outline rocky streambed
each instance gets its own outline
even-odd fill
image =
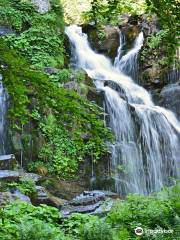
[[[98,215],[103,216],[107,214],[110,210],[114,203],[119,199],[119,195],[115,193],[108,191],[96,190],[88,191],[84,191],[80,194],[78,194],[70,200],[68,196],[66,199],[53,195],[47,188],[41,185],[44,181],[41,176],[34,173],[27,173],[22,170],[18,165],[13,155],[6,155],[0,157],[0,206],[2,206],[9,202],[17,200],[25,201],[34,205],[37,206],[41,204],[46,204],[58,208],[61,213],[63,217],[67,217],[74,213],[85,213]],[[33,192],[27,194],[22,192],[18,184],[24,182],[33,182],[34,186]],[[13,170],[11,166],[16,166],[17,170]],[[60,187],[62,185],[59,183]]]

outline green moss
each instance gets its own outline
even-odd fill
[[[77,163],[89,154],[95,161],[106,151],[105,142],[112,137],[109,131],[105,128],[101,119],[101,111],[99,107],[80,96],[72,90],[67,90],[59,86],[46,75],[40,72],[30,69],[28,63],[16,53],[13,51],[8,49],[2,38],[0,41],[0,50],[1,62],[7,65],[7,68],[2,68],[1,71],[4,77],[4,82],[9,94],[11,97],[11,107],[9,111],[11,126],[15,129],[20,129],[25,124],[30,121],[34,121],[36,123],[37,129],[41,131],[45,139],[45,141],[40,156],[45,162],[49,161],[50,166],[52,161],[55,171],[59,174],[68,172],[71,174],[77,170]],[[62,146],[63,141],[67,141],[71,145],[63,149]],[[53,123],[48,121],[50,113],[53,117]],[[48,127],[52,128],[52,132],[48,132]],[[82,136],[88,136],[84,140]],[[66,167],[66,172],[63,171]],[[75,153],[73,152],[75,148]]]
[[[52,7],[50,12],[46,14],[42,15],[38,14],[35,9],[33,5],[27,2],[23,2],[19,0],[14,1],[10,1],[6,4],[4,4],[4,0],[0,0],[0,23],[8,25],[13,29],[15,33],[8,36],[4,38],[10,48],[15,50],[22,54],[29,62],[34,67],[39,69],[48,66],[61,68],[64,65],[65,51],[63,43],[64,41],[64,30],[63,13],[62,9],[60,5],[52,2]]]
[[[48,169],[50,173],[55,174],[63,178],[74,175],[78,168],[78,163],[87,157],[91,157],[95,162],[106,150],[105,142],[112,137],[109,131],[105,128],[101,119],[101,109],[84,98],[78,95],[75,91],[65,89],[60,85],[71,80],[72,75],[76,83],[84,81],[85,75],[79,72],[75,72],[71,69],[66,69],[64,62],[67,56],[64,46],[64,29],[63,12],[61,6],[58,1],[51,1],[51,11],[43,15],[37,13],[33,5],[23,1],[18,0],[8,1],[0,0],[0,12],[3,14],[0,17],[0,22],[7,24],[16,32],[0,39],[0,57],[1,63],[8,66],[0,69],[3,76],[4,83],[7,88],[11,101],[11,106],[9,110],[9,117],[12,130],[17,131],[21,134],[21,130],[29,123],[33,123],[33,135],[37,139],[40,135],[42,139],[42,143],[38,147],[39,152],[36,160],[42,164]],[[57,69],[53,75],[43,73],[45,67],[52,67]],[[22,135],[21,140],[24,145],[23,151],[27,151],[27,142]],[[38,165],[33,163],[31,169]]]

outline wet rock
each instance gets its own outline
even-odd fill
[[[58,179],[54,179],[54,178],[52,179],[48,179],[48,184],[46,184],[46,188],[49,193],[62,199],[70,200],[76,196],[82,193],[85,189],[85,181],[84,179],[80,181],[76,180],[70,181],[63,181]],[[81,174],[81,169],[79,169],[79,175],[83,174],[82,172]],[[84,171],[84,166],[82,166],[82,171]]]
[[[97,50],[98,52],[106,55],[113,59],[115,58],[119,44],[119,29],[118,27],[108,26],[103,26],[101,30],[101,31],[95,27],[97,26],[87,24],[86,25],[82,25],[83,32],[87,34],[88,34],[89,40],[93,48]]]
[[[104,93],[103,91],[98,91],[94,88],[89,88],[87,95],[87,99],[92,102],[95,102],[98,106],[103,107],[104,99],[105,98]]]
[[[23,201],[25,201],[29,203],[31,203],[31,202],[30,198],[22,193],[17,189],[15,190],[11,190],[10,192],[13,198]]]
[[[1,180],[10,181],[18,181],[20,177],[20,175],[19,171],[4,170],[0,170],[0,182]]]
[[[157,33],[158,32],[160,28],[158,22],[157,16],[155,15],[153,15],[149,16],[148,14],[144,14],[143,16],[142,14],[141,20],[141,24],[140,22],[141,28],[142,28],[145,35],[146,36],[150,35],[151,34]]]
[[[0,156],[0,169],[3,170],[7,170],[5,169],[12,170],[18,165],[18,164],[16,160],[14,155],[12,154],[8,155],[4,155]]]
[[[48,194],[45,188],[41,186],[36,186],[37,195],[35,199],[33,200],[33,204],[37,205],[42,204],[48,204],[49,199]]]
[[[71,201],[69,203],[70,205],[77,206],[81,205],[85,206],[95,204],[100,201],[103,200],[105,200],[105,194],[103,192],[97,191],[84,191],[83,194],[80,195],[75,198]]]
[[[177,115],[178,119],[180,119],[180,84],[178,83],[174,84],[170,84],[164,87],[161,92],[160,95],[161,101],[160,99],[160,104],[166,108],[170,109],[172,111]]]
[[[140,32],[140,27],[137,25],[127,24],[126,26],[122,26],[120,29],[122,33],[125,37],[126,41],[126,49],[124,50],[128,51],[127,50],[132,48],[133,46],[134,41],[136,37],[137,37]]]
[[[63,88],[70,89],[75,89],[76,91],[77,87],[77,83],[73,81],[69,81],[71,82],[68,82],[63,85],[65,87]]]
[[[70,201],[62,206],[61,211],[61,212],[64,217],[68,216],[73,213],[87,213],[92,214],[103,215],[107,213],[111,208],[115,200],[111,199],[110,200],[110,196],[114,196],[117,195],[107,191],[99,191],[95,190],[93,191],[84,191],[83,193],[76,197],[71,201]]]
[[[43,14],[47,13],[50,9],[50,1],[48,0],[31,0],[32,3],[37,7],[37,11],[41,14]]]
[[[2,26],[4,25],[0,26],[0,36],[3,36],[13,33],[12,29],[10,27],[6,26]]]
[[[109,191],[102,191],[100,192],[104,193],[106,198],[116,199],[120,199],[120,196],[116,193]]]
[[[60,207],[67,203],[67,201],[63,199],[50,195],[49,196],[51,201],[51,205],[57,208],[62,208]]]
[[[13,192],[0,192],[0,206],[6,205],[7,203],[17,200],[25,201],[29,203],[31,203],[30,198],[27,196],[21,193],[20,191],[16,190]]]
[[[101,202],[98,202],[92,205],[82,206],[75,206],[69,205],[65,206],[61,209],[61,213],[64,217],[68,216],[73,213],[91,213],[95,211],[99,206],[100,208]]]
[[[35,205],[45,204],[55,207],[59,208],[68,201],[65,201],[67,200],[61,199],[59,198],[51,195],[44,187],[40,186],[36,186],[37,194],[32,200],[32,203]]]
[[[123,90],[123,86],[122,88],[120,83],[116,83],[116,82],[110,80],[106,80],[104,84],[104,86],[108,86],[112,88],[113,89],[118,92],[121,97],[121,98],[126,99],[127,98],[126,95],[125,91]]]
[[[44,70],[45,72],[51,75],[53,74],[57,74],[59,70],[57,68],[49,67],[45,67]]]
[[[104,35],[104,38],[100,41],[99,42],[99,48],[101,52],[104,52],[109,56],[114,59],[117,54],[117,50],[119,46],[119,28],[110,26],[104,26],[104,29],[103,27],[102,31]]]
[[[33,173],[24,173],[23,175],[23,179],[24,178],[28,180],[36,182],[40,181],[42,177],[40,175]]]

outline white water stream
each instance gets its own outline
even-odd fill
[[[0,75],[0,155],[2,155],[6,153],[5,146],[6,136],[5,129],[5,125],[6,123],[5,122],[6,108],[7,92],[6,94],[4,87],[3,89],[2,79],[2,75]]]
[[[134,44],[134,47],[125,56],[121,57],[121,52],[122,46],[119,47],[117,58],[115,60],[115,66],[113,66],[110,60],[104,56],[96,53],[89,45],[87,35],[83,33],[81,27],[73,25],[66,28],[66,33],[71,41],[74,58],[76,62],[76,66],[85,70],[89,76],[93,79],[98,90],[104,91],[107,111],[110,116],[110,126],[115,136],[116,142],[112,147],[112,157],[111,166],[113,173],[113,177],[115,181],[115,188],[118,193],[125,194],[132,192],[146,194],[159,190],[165,185],[171,184],[171,177],[177,177],[180,160],[180,124],[173,113],[161,107],[155,106],[149,93],[143,88],[134,83],[132,79],[122,73],[121,70],[129,67],[126,65],[131,65],[133,58],[136,58],[138,53],[142,46],[143,42],[143,33],[140,33]],[[108,79],[124,92],[123,97],[120,91],[115,90],[110,86],[103,86]]]

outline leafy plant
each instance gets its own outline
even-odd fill
[[[33,5],[29,3],[16,0],[16,4],[14,4],[14,1],[9,1],[8,6],[5,5],[1,8],[2,14],[0,18],[0,21],[5,21],[5,23],[11,26],[16,32],[13,34],[4,37],[5,40],[10,48],[15,50],[22,54],[35,68],[43,68],[44,66],[61,67],[64,65],[64,52],[65,52],[63,44],[64,39],[63,28],[63,17],[62,10],[57,11],[53,4],[51,12],[41,16],[41,15],[37,13]],[[17,36],[17,32],[19,33]],[[3,2],[3,0],[0,1]]]
[[[4,77],[4,82],[8,90],[12,102],[10,111],[11,123],[14,128],[18,128],[20,130],[22,125],[26,124],[30,119],[38,124],[40,132],[45,136],[46,140],[40,154],[41,159],[47,160],[50,156],[50,163],[54,155],[53,161],[56,166],[57,172],[63,171],[67,166],[67,171],[69,170],[71,175],[77,168],[77,162],[87,155],[91,156],[96,161],[106,150],[105,140],[111,139],[111,135],[108,129],[104,128],[103,122],[101,119],[101,109],[97,107],[94,103],[88,102],[85,98],[81,97],[76,93],[58,86],[45,74],[30,69],[24,58],[20,58],[14,51],[10,51],[1,39],[0,52],[3,64],[7,64],[8,68],[2,68],[1,71]],[[53,117],[54,115],[54,120],[48,116],[50,112]],[[55,122],[51,127],[51,120]],[[63,141],[65,141],[67,146],[65,148]],[[33,105],[29,108],[30,103],[33,102]],[[88,138],[83,138],[83,135],[88,136]],[[76,162],[72,160],[76,158]]]
[[[101,25],[109,24],[113,25],[117,25],[120,23],[121,19],[120,15],[124,13],[139,14],[143,14],[141,13],[145,12],[146,6],[146,2],[143,0],[134,1],[132,0],[120,0],[122,1],[116,0],[111,0],[105,1],[97,0],[93,0],[91,3],[91,10],[86,12],[83,14],[85,21],[95,21],[96,24]]]
[[[146,54],[147,55],[153,52],[154,61],[158,63],[159,66],[164,72],[171,68],[173,64],[177,64],[178,66],[178,60],[176,57],[176,52],[179,45],[178,37],[179,35],[179,14],[178,1],[176,0],[159,1],[153,0],[146,0],[147,4],[147,10],[152,16],[152,14],[156,14],[157,15],[161,30],[156,34],[155,35],[151,35],[147,40],[147,44],[142,53],[142,58],[144,58]]]
[[[118,237],[124,235],[129,239],[135,238],[134,228],[138,227],[142,227],[144,229],[169,229],[173,230],[173,239],[178,239],[178,228],[179,218],[180,204],[177,205],[180,194],[180,189],[178,184],[173,187],[162,190],[160,193],[148,196],[143,196],[135,194],[133,195],[129,195],[126,201],[121,201],[115,205],[108,215],[106,220],[113,228],[117,229],[116,233]],[[151,239],[172,239],[172,233],[170,237],[166,234],[162,234],[160,235],[153,235]],[[146,239],[148,240],[150,236],[145,232],[142,237],[142,239]]]
[[[111,226],[105,222],[101,219],[95,221],[91,221],[85,224],[83,228],[82,237],[83,240],[95,240],[93,239],[100,240],[112,240],[113,238],[113,234]]]
[[[14,182],[10,183],[7,185],[9,189],[18,189],[23,193],[26,195],[31,196],[36,195],[37,192],[35,186],[35,182],[33,180],[29,180],[25,179],[21,178],[23,179],[20,179],[20,182]]]
[[[0,239],[12,240],[17,239],[15,240],[20,240],[24,239],[29,240],[42,240],[46,239],[53,240],[71,240],[67,235],[67,238],[59,228],[57,224],[61,217],[57,209],[44,205],[38,206],[40,207],[35,207],[28,203],[16,201],[6,206],[4,209],[1,209],[1,216],[2,218],[0,222]]]
[[[64,219],[62,223],[61,227],[65,233],[66,233],[77,238],[78,238],[82,235],[83,229],[85,224],[91,222],[98,222],[98,220],[99,220],[97,216],[88,215],[84,214],[75,213],[73,214],[67,218]]]

